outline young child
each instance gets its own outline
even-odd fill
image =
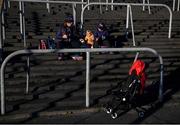
[[[92,31],[88,30],[86,32],[85,41],[87,41],[87,47],[89,48],[93,48],[94,42],[94,35]]]
[[[81,48],[93,48],[94,44],[94,40],[95,40],[93,32],[89,30],[88,31],[87,29],[86,34],[84,39],[80,39],[81,44]]]

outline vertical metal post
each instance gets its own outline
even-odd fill
[[[26,95],[29,91],[29,87],[30,75],[30,56],[28,56],[27,59],[27,65],[26,78]]]
[[[2,23],[1,26],[2,24],[2,39],[4,42],[5,38],[5,27],[4,14],[4,9],[2,9],[1,19]]]
[[[2,63],[3,59],[3,45],[2,40],[3,42],[2,38],[2,36],[1,32],[2,32],[0,28],[0,63]],[[1,28],[1,24],[0,22],[0,26]]]
[[[86,107],[89,107],[89,91],[90,77],[90,52],[86,52]]]
[[[81,7],[82,9],[80,10],[83,10],[84,5],[82,4]],[[81,1],[83,4],[84,0],[81,0]]]
[[[10,1],[8,1],[8,8],[12,7],[11,6]]]
[[[132,35],[133,39],[133,46],[136,46],[134,33],[134,29],[132,16],[132,12],[131,5],[129,5],[130,18],[131,22]]]
[[[76,4],[72,4],[73,12],[74,25],[76,26]]]
[[[143,6],[143,11],[145,11],[145,6]],[[143,4],[145,4],[145,0],[143,0]]]
[[[22,20],[21,19],[22,23],[21,21],[22,25],[22,35],[24,43],[24,48],[28,47],[27,46],[26,40],[26,36],[25,32],[26,34],[25,25],[25,14],[24,16],[25,13],[24,2],[21,2],[22,15],[21,13],[22,18],[21,16]],[[30,58],[28,55],[27,60],[27,64],[26,79],[26,93],[30,92],[29,91],[29,86],[30,72],[30,64],[29,60],[30,62]]]
[[[129,12],[130,14],[129,10],[130,6],[128,3],[127,7],[127,11],[126,22],[126,31],[128,29],[129,25]]]
[[[50,13],[50,4],[48,3],[46,3],[46,6],[48,10],[48,13]],[[49,0],[46,1],[49,2]]]
[[[111,10],[113,11],[114,10],[114,6],[112,4],[111,6]],[[111,3],[114,3],[114,0],[111,0]]]
[[[175,4],[176,0],[173,0],[173,11],[175,11]]]
[[[4,84],[1,84],[1,114],[4,115],[5,113],[5,99],[4,88]],[[1,79],[1,81],[2,81],[2,80]]]
[[[151,13],[150,6],[148,6],[148,9],[150,15]],[[150,4],[149,0],[147,0],[147,3]]]
[[[163,72],[164,68],[163,70],[164,66],[163,68],[163,63],[159,62],[161,63],[160,66],[160,79],[159,92],[159,99],[162,103],[163,99]],[[158,57],[161,58],[162,61],[162,57]]]
[[[22,38],[23,34],[23,29],[22,24],[23,26],[22,21],[23,23],[22,18],[22,3],[23,2],[19,1],[19,8],[20,20],[20,33]]]
[[[2,7],[2,9],[6,10],[7,9],[7,5],[6,7],[7,3],[6,2],[8,1],[4,1]]]
[[[168,38],[171,38],[171,34],[172,26],[172,12],[170,8],[168,8],[170,15],[169,25],[169,29]]]
[[[87,4],[91,3],[90,2],[90,0],[87,0]],[[90,7],[88,5],[88,10],[90,10]]]
[[[180,0],[178,0],[177,12],[178,10],[179,12],[180,4]]]
[[[4,67],[6,67],[2,65],[6,63],[2,63],[1,67],[0,71],[1,70],[0,74],[1,72],[1,80],[0,78],[1,82],[1,115],[4,115],[5,113],[5,96],[4,83]]]
[[[100,9],[100,14],[102,14],[102,5],[99,5]],[[101,0],[99,0],[99,3],[101,3]]]
[[[134,31],[133,20],[132,16],[133,18],[132,13],[132,9],[130,4],[129,6],[129,12],[131,24],[132,33],[133,41],[133,45],[135,48],[136,44],[135,40]],[[135,57],[134,62],[138,59],[139,53],[140,52],[137,52]]]
[[[108,5],[106,5],[106,12],[108,9]],[[106,0],[106,3],[108,3],[108,0]]]
[[[1,114],[4,115],[5,113],[5,99],[4,95],[5,97],[4,89],[4,85],[2,81],[5,79],[3,79],[4,77],[4,76],[0,78],[1,82],[1,87],[0,85],[1,88],[1,92],[0,90],[1,96]],[[2,31],[3,32],[2,30],[4,29],[0,28],[0,58],[1,60],[0,61],[2,61],[2,55],[3,41]],[[2,10],[0,23],[0,27],[2,27],[3,23],[3,8]],[[2,68],[0,68],[1,72],[0,72],[2,75]]]
[[[25,17],[24,13],[25,15],[24,6],[24,2],[22,2],[22,27],[23,31],[22,29],[23,34],[21,35],[23,35],[24,47],[28,46],[26,44],[26,38],[25,31],[26,33],[25,28]]]

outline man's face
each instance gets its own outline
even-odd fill
[[[67,26],[70,27],[72,26],[72,22],[67,22]]]

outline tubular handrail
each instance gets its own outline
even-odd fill
[[[2,47],[2,27],[1,29],[2,25],[2,19],[0,17],[0,29],[1,27],[0,32],[0,50]],[[3,8],[3,6],[4,0],[2,1],[0,1],[0,16],[2,16]]]
[[[151,14],[150,7],[149,5],[148,8],[149,14]],[[147,4],[150,4],[149,0],[147,0]],[[145,6],[143,6],[143,11],[145,11]],[[143,4],[145,4],[145,0],[143,0]]]
[[[94,2],[90,3],[87,1],[88,2],[83,2],[84,1],[82,0],[82,2],[69,1],[59,1],[43,0],[7,0],[10,1],[19,1],[20,3],[20,7],[24,8],[24,4],[23,6],[21,2],[29,2],[46,3],[56,3],[71,4],[73,5],[73,9],[74,23],[75,25],[76,18],[76,14],[75,10],[76,4],[80,4],[82,5],[81,18],[81,27],[82,29],[83,21],[84,10],[91,5],[109,5],[113,6],[114,5],[123,6],[127,6],[127,9],[129,6],[130,11],[126,12],[130,14],[131,14],[132,17],[132,15],[131,5],[132,6],[144,6],[142,7],[146,6],[150,7],[151,6],[161,6],[166,7],[169,11],[170,15],[169,24],[169,29],[168,38],[171,38],[172,22],[172,12],[171,10],[167,5],[163,4],[151,4],[147,3],[149,4],[141,3],[113,3],[113,1],[110,3],[104,3]],[[26,46],[25,31],[25,21],[24,14],[20,13],[20,24],[21,34],[23,37],[24,42],[24,46]],[[131,16],[132,38],[133,36],[133,45],[135,45],[134,31],[133,26],[132,18]],[[83,8],[84,3],[85,5]],[[20,12],[22,12],[21,9]]]
[[[5,26],[4,22],[5,24],[4,19],[4,14],[5,0],[1,0],[0,3],[0,64],[2,61],[2,57],[3,53],[2,55],[3,49],[3,42],[5,38]]]
[[[45,0],[7,0],[9,1],[13,1],[26,2],[30,2],[43,3],[56,3],[69,4],[87,4],[87,2],[83,2],[73,1],[61,1],[47,0],[49,1]]]
[[[179,11],[180,5],[180,0],[177,0],[177,11]],[[176,0],[173,0],[173,11],[175,11]]]
[[[158,54],[157,51],[151,48],[143,48],[137,47],[135,48],[103,48],[85,49],[49,49],[45,50],[31,49],[19,50],[12,53],[8,56],[5,59],[2,64],[1,69],[1,83],[0,81],[1,87],[1,113],[2,115],[5,114],[5,97],[4,78],[5,68],[9,60],[14,57],[18,55],[27,54],[28,54],[28,57],[31,54],[38,54],[53,53],[74,52],[86,52],[86,107],[89,107],[89,92],[90,74],[90,53],[93,52],[111,52],[109,51],[116,52],[114,51],[123,52],[150,52],[152,53],[159,58],[160,68],[160,77],[159,94],[159,100],[162,101],[163,97],[163,60],[161,56],[161,55]],[[29,85],[29,84],[30,83],[26,84]]]
[[[169,6],[168,6],[164,4],[150,4],[136,3],[104,3],[92,2],[90,3],[85,5],[82,11],[81,12],[81,29],[83,25],[83,23],[84,19],[83,21],[84,13],[85,10],[88,6],[93,5],[110,5],[125,6],[151,6],[160,7],[164,7],[168,9],[170,15],[169,20],[169,29],[168,38],[171,38],[172,22],[172,11]],[[134,31],[133,32],[134,34]]]
[[[24,43],[24,47],[26,47],[27,43],[26,44],[25,31],[26,33],[25,28],[25,21],[24,12],[25,14],[24,9],[25,9],[24,6],[24,2],[43,3],[47,3],[49,7],[50,2],[51,3],[58,4],[71,4],[72,6],[73,12],[74,24],[76,24],[76,5],[78,4],[82,5],[87,4],[87,2],[83,2],[71,1],[62,1],[46,0],[8,0],[8,2],[19,2],[19,8],[20,14],[19,12],[20,18],[20,33],[23,38]],[[49,8],[48,11],[50,11]]]

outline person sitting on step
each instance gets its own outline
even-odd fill
[[[68,15],[64,21],[63,25],[60,28],[56,35],[56,39],[57,47],[58,49],[71,48],[80,48],[81,46],[81,44],[79,40],[79,34],[78,34],[76,29],[74,25],[73,24],[74,20],[73,22],[73,16],[69,15]],[[72,59],[75,60],[82,60],[82,55],[81,57],[79,53],[75,53],[71,54]],[[59,53],[58,56],[58,60],[62,60],[64,58],[64,54],[63,53]]]
[[[93,48],[94,44],[94,35],[92,31],[88,30],[86,31],[86,35],[84,39],[80,39],[80,40],[82,44],[82,48]]]
[[[107,29],[104,23],[99,23],[97,26],[96,30],[94,34],[95,40],[94,47],[97,48],[106,48],[110,46],[109,41],[109,34]]]

